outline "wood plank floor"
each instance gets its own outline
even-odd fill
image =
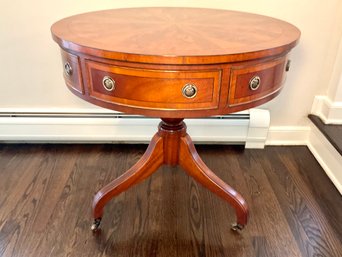
[[[264,257],[326,256],[337,257],[342,256],[342,198],[319,165],[306,147],[268,147],[264,150],[249,150],[234,146],[197,146],[199,153],[210,168],[224,180],[237,189],[246,199],[250,208],[250,223],[240,234],[230,230],[230,224],[236,220],[233,209],[210,192],[202,188],[177,167],[163,167],[150,178],[114,199],[106,208],[101,231],[95,235],[90,232],[90,225],[92,221],[90,209],[92,198],[98,189],[122,173],[136,162],[146,149],[146,145],[0,145],[0,257],[97,256],[158,256],[163,257],[186,256],[259,256]]]

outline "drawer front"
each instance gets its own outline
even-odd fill
[[[80,61],[78,56],[68,53],[62,50],[61,51],[63,67],[64,73],[63,71],[65,81],[68,87],[82,94],[84,94],[84,89],[82,81],[82,77],[80,65]]]
[[[106,102],[136,107],[156,109],[181,109],[185,110],[192,109],[214,109],[218,108],[220,83],[221,79],[221,70],[190,71],[160,70],[134,68],[111,65],[88,60],[86,63],[88,73],[89,89],[89,93],[90,97]]]
[[[230,84],[229,89],[229,94],[228,105],[233,106],[250,103],[256,101],[260,100],[275,93],[280,90],[284,81],[285,75],[285,64],[287,58],[283,57],[278,59],[260,64],[249,66],[236,67],[232,67],[231,72]]]

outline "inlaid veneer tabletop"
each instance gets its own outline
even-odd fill
[[[187,133],[183,118],[220,115],[248,109],[264,103],[272,99],[281,92],[289,66],[288,53],[298,42],[301,33],[296,27],[284,21],[269,17],[253,14],[233,11],[195,8],[129,8],[94,12],[77,15],[63,19],[55,23],[51,29],[53,37],[61,48],[65,82],[73,93],[86,101],[102,107],[123,112],[161,118],[162,120],[145,153],[134,166],[101,189],[95,196],[93,202],[93,231],[98,230],[104,211],[105,205],[114,197],[153,174],[162,165],[180,165],[188,175],[231,205],[235,210],[237,219],[232,229],[243,229],[248,219],[248,207],[243,197],[211,171],[200,158],[190,137]]]
[[[55,40],[63,47],[68,49],[113,59],[141,62],[171,64],[214,63],[248,60],[278,54],[295,46],[299,38],[300,32],[296,27],[288,23],[274,18],[253,14],[234,11],[194,8],[131,8],[127,9],[115,9],[82,14],[63,19],[52,26],[52,33]]]

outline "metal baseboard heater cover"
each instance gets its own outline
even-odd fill
[[[0,111],[0,141],[8,143],[14,142],[35,143],[144,143],[148,143],[155,132],[160,119],[108,111],[66,111],[56,110],[52,111],[40,110],[15,111],[7,110]],[[196,143],[242,144],[249,148],[263,148],[266,138],[269,125],[269,114],[268,110],[253,109],[239,113],[219,116],[215,116],[204,118],[185,119],[189,132]]]

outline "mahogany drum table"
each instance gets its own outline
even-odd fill
[[[160,124],[145,153],[137,163],[122,175],[101,189],[96,195],[93,201],[93,212],[94,220],[92,231],[99,228],[105,205],[115,196],[148,177],[162,165],[180,165],[188,175],[229,203],[236,210],[237,222],[233,225],[233,229],[241,229],[247,224],[248,214],[248,207],[242,196],[213,173],[204,163],[199,156],[190,137],[187,133],[184,118],[209,116],[226,114],[251,108],[267,102],[279,94],[285,79],[285,73],[289,68],[288,53],[298,42],[301,32],[294,26],[281,20],[254,14],[223,10],[191,8],[130,8],[94,12],[78,15],[63,19],[54,24],[51,29],[53,37],[61,48],[64,70],[64,79],[69,89],[79,97],[98,106],[123,112],[161,118]]]

